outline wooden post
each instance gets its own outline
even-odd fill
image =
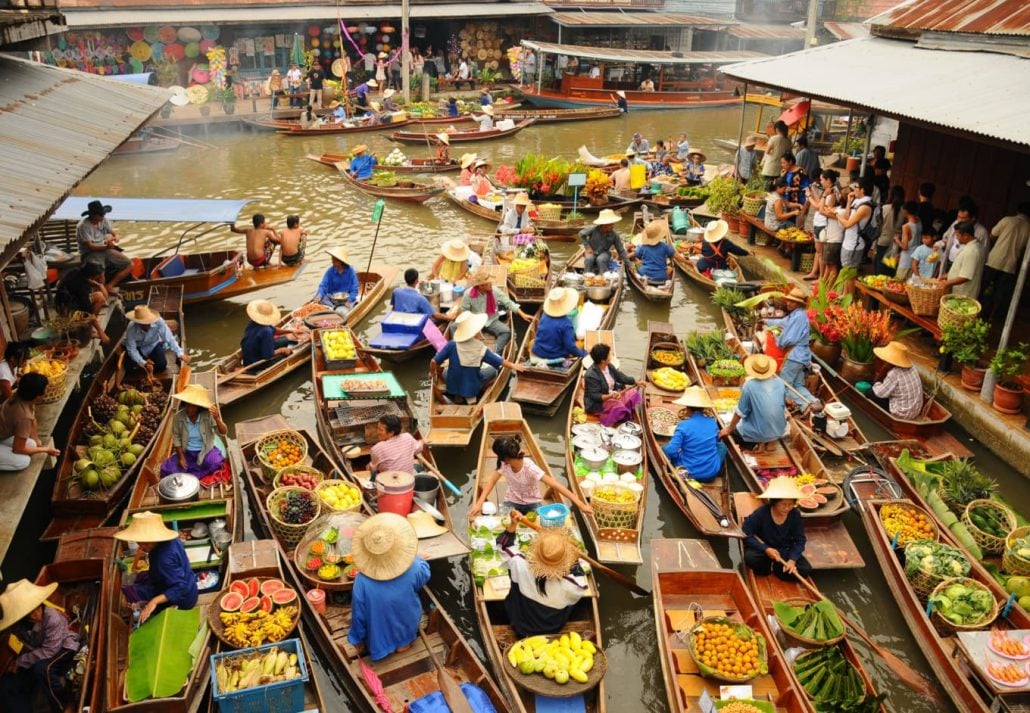
[[[401,48],[402,70],[402,88],[404,103],[410,102],[410,64],[409,26],[410,16],[409,0],[402,0],[401,9],[402,14],[401,19],[401,29],[402,43]]]

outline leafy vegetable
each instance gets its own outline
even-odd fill
[[[997,488],[997,482],[980,472],[969,459],[956,459],[946,461],[941,478],[941,497],[950,505],[965,507],[970,502],[977,499],[987,499]]]
[[[196,607],[189,610],[167,608],[149,619],[129,636],[128,651],[128,662],[125,687],[128,701],[133,703],[151,698],[167,698],[175,695],[183,688],[195,664],[195,659],[191,649],[197,636],[200,623],[200,611]]]
[[[721,359],[731,358],[733,355],[721,332],[691,332],[686,339],[685,346],[694,358],[698,360],[713,361]]]
[[[714,291],[711,297],[712,302],[716,305],[724,309],[732,315],[743,315],[746,311],[737,306],[746,299],[745,295],[737,289],[729,287],[721,286]]]
[[[904,551],[905,557],[905,572],[910,578],[918,572],[925,574],[942,578],[964,577],[969,573],[970,564],[967,558],[957,549],[948,545],[931,541],[917,541],[906,546]]]
[[[984,586],[973,580],[966,579],[958,582],[951,584],[931,598],[934,607],[942,617],[955,624],[962,626],[973,626],[988,623],[988,616],[993,610],[995,603],[994,597]]]
[[[795,661],[793,668],[798,679],[817,711],[829,713],[871,713],[877,710],[885,695],[874,696],[869,695],[860,676],[852,664],[845,659],[839,647],[831,646],[804,654]]]
[[[826,641],[837,638],[844,633],[843,625],[832,603],[826,600],[822,600],[802,607],[794,607],[782,602],[773,602],[773,606],[776,617],[782,627],[789,631],[811,640],[820,641]]]

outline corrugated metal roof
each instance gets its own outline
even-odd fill
[[[105,206],[112,206],[111,218],[117,221],[191,223],[234,223],[242,209],[253,199],[174,199],[74,196],[66,199],[51,216],[51,220],[79,220],[91,201],[98,200]]]
[[[731,27],[727,30],[728,34],[739,39],[758,40],[768,39],[777,40],[790,39],[803,41],[805,37],[805,30],[787,25],[741,23]]]
[[[839,40],[849,40],[868,36],[870,34],[868,26],[860,23],[825,21],[824,24],[826,30]]]
[[[1030,93],[1014,88],[1030,86],[1030,62],[1009,55],[975,52],[954,52],[920,49],[908,42],[869,37],[832,44],[779,56],[721,67],[721,71],[733,78],[806,96],[868,109],[897,118],[906,118],[1030,147]],[[940,101],[941,87],[963,87],[961,100]],[[812,66],[835,67],[832,73],[810,71]]]
[[[105,79],[91,74],[47,66],[7,55],[0,56],[0,248],[6,249],[51,212],[64,197],[102,161],[166,103],[168,90]]]
[[[677,53],[667,52],[604,48],[523,40],[521,44],[531,49],[551,54],[562,54],[601,61],[631,63],[641,63],[675,65],[698,64],[723,64],[767,57],[762,53],[747,51],[706,51]]]
[[[673,26],[722,27],[736,23],[723,20],[681,13],[635,12],[557,12],[549,17],[555,22],[565,27],[610,27],[633,26]]]
[[[874,34],[901,36],[915,36],[924,31],[960,32],[967,33],[1030,36],[1030,4],[1025,0],[911,0],[868,20]]]

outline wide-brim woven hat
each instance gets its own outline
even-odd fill
[[[755,354],[746,358],[743,364],[745,372],[750,377],[761,380],[772,378],[776,376],[776,361],[771,357],[764,354]]]
[[[435,134],[435,138],[442,143],[449,146],[450,144],[450,139],[447,133],[443,132]]]
[[[493,272],[488,268],[484,267],[480,267],[467,278],[469,286],[477,287],[486,284],[491,284],[493,281]]]
[[[705,227],[704,236],[703,238],[705,242],[712,243],[717,242],[725,237],[728,232],[729,227],[726,221],[719,219],[708,223]]]
[[[655,245],[664,241],[669,234],[669,225],[667,219],[656,219],[649,222],[642,234],[641,241],[643,245]]]
[[[352,156],[356,156],[364,153],[368,151],[367,145],[363,144],[358,144],[352,148],[351,153]]]
[[[278,307],[268,300],[261,299],[251,301],[246,308],[247,316],[253,321],[261,325],[270,326],[276,325],[281,319],[281,313]]]
[[[52,595],[58,587],[58,583],[54,582],[41,587],[26,579],[20,579],[7,586],[6,590],[0,595],[0,607],[3,615],[0,619],[0,631],[6,630],[24,618]]]
[[[529,568],[534,577],[542,577],[548,579],[560,579],[568,574],[579,558],[579,551],[571,541],[569,531],[565,528],[550,528],[540,533],[535,539],[526,557]]]
[[[483,167],[489,167],[491,164],[487,159],[479,158],[475,161],[474,167],[478,169],[478,168]]]
[[[471,166],[475,163],[477,159],[477,155],[474,153],[466,153],[461,156],[460,161],[460,165],[463,170]]]
[[[771,480],[764,491],[758,497],[762,499],[784,499],[797,500],[802,497],[802,493],[792,477],[784,476],[779,476]]]
[[[475,314],[466,311],[458,315],[454,322],[455,326],[454,331],[453,338],[455,342],[464,342],[476,337],[482,330],[485,326],[489,318],[485,313]]]
[[[446,527],[441,526],[429,513],[419,510],[408,515],[407,519],[414,529],[419,540],[428,539],[442,535],[449,531]]]
[[[366,80],[366,83],[369,87],[376,88],[378,87],[378,82],[373,78]]]
[[[345,264],[348,264],[348,253],[345,247],[335,247],[333,248],[326,249],[327,254]]]
[[[696,156],[702,164],[708,159],[702,152],[698,151],[692,151],[688,153],[687,158],[688,160],[692,160]]]
[[[594,225],[608,225],[617,223],[621,221],[622,217],[613,210],[611,209],[603,209],[598,216],[593,222]]]
[[[164,524],[162,517],[159,513],[144,511],[133,515],[131,522],[128,526],[114,535],[115,538],[124,541],[143,543],[154,543],[175,540],[179,535]]]
[[[512,204],[516,206],[520,205],[528,207],[532,207],[532,203],[527,193],[519,192],[513,200]]]
[[[573,289],[561,287],[555,287],[550,290],[544,302],[543,309],[548,316],[559,318],[567,315],[575,309],[579,301],[579,295],[577,291]]]
[[[460,239],[452,239],[445,242],[441,247],[441,253],[446,259],[456,261],[468,260],[471,251],[467,243]]]
[[[744,148],[753,148],[757,145],[758,137],[752,134],[747,137],[744,142]]]
[[[798,287],[793,287],[787,294],[783,295],[782,299],[794,302],[803,305],[807,304],[809,296],[805,291]]]
[[[618,96],[624,99],[626,98],[626,95],[624,91],[620,90],[616,91],[617,96]]]
[[[693,408],[713,408],[714,404],[704,388],[700,386],[691,386],[686,388],[680,397],[672,402],[676,405]]]
[[[158,314],[145,305],[139,305],[129,312],[126,316],[132,322],[139,324],[147,325],[155,323],[159,318]]]
[[[386,99],[390,98],[396,94],[396,90],[392,89],[385,89],[383,95],[384,99]]]
[[[183,390],[175,394],[173,398],[186,403],[195,405],[201,408],[208,409],[213,406],[213,401],[207,388],[200,384],[188,384]]]
[[[357,528],[351,542],[351,551],[360,572],[372,579],[382,581],[394,579],[404,573],[412,564],[417,556],[418,538],[415,528],[403,517],[394,513],[380,513],[369,518]]]
[[[876,347],[872,350],[876,356],[883,361],[894,366],[902,368],[908,368],[912,366],[912,363],[907,346],[897,341],[892,341],[885,346],[881,347]]]
[[[486,105],[482,107],[482,109],[483,113],[487,114],[487,115],[492,117],[494,114],[494,110],[493,106],[490,105]]]

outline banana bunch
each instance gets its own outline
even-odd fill
[[[524,676],[540,673],[559,684],[565,684],[571,679],[580,683],[587,683],[588,674],[594,665],[594,655],[597,650],[593,643],[583,639],[577,632],[571,632],[554,639],[541,635],[531,637],[516,642],[508,652],[508,660],[511,666],[518,669]]]
[[[300,677],[297,654],[287,652],[277,647],[273,647],[263,654],[258,652],[222,659],[216,664],[216,675],[219,693],[223,694],[277,682],[291,680]]]
[[[296,606],[283,606],[270,613],[263,610],[243,613],[237,612],[222,612],[219,616],[224,628],[223,633],[225,640],[238,647],[255,647],[267,642],[282,641],[292,628],[298,612]]]

